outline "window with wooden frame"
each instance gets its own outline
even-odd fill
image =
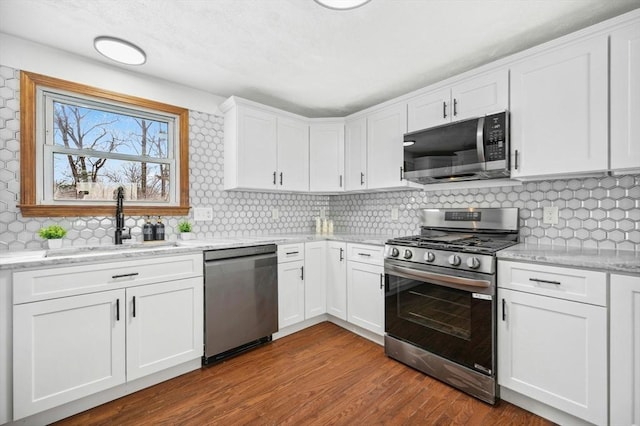
[[[130,215],[187,215],[189,210],[188,123],[188,110],[181,108],[23,71],[21,75],[21,197],[19,206],[24,217],[51,216],[103,216],[115,214],[115,192],[121,185],[125,190],[125,214]]]

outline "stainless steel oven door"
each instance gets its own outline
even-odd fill
[[[404,341],[429,352],[492,377],[495,371],[495,275],[453,270],[447,268],[417,264],[387,259],[385,263],[385,330],[388,335]]]

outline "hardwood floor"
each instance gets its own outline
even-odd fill
[[[179,377],[60,421],[56,425],[234,425],[244,424],[267,425],[546,425],[553,424],[504,401],[494,407],[479,401],[385,356],[382,347],[330,323],[325,322],[226,361]]]

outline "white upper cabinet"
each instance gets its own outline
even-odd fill
[[[611,66],[611,124],[611,169],[615,171],[640,171],[640,39],[640,22],[635,23],[612,32],[610,42],[611,50],[610,54]]]
[[[410,132],[440,125],[459,120],[481,116],[508,109],[508,69],[500,69],[500,70],[482,74],[464,80],[452,86],[425,93],[409,100],[408,105],[408,131]]]
[[[273,174],[277,167],[277,118],[272,114],[261,110],[243,106],[237,108],[233,113],[225,115],[225,160],[232,159],[231,165],[227,160],[225,166],[225,188],[245,188],[272,189],[276,186]]]
[[[397,187],[407,185],[403,177],[403,136],[407,128],[407,111],[405,103],[398,103],[386,107],[367,116],[367,171],[368,175],[367,184],[367,189]]]
[[[329,122],[311,123],[310,128],[309,159],[309,187],[311,192],[337,192],[344,191],[345,186],[344,169],[344,139],[345,131],[344,122],[341,120],[337,122]]]
[[[225,189],[242,189],[304,191],[309,191],[309,133],[307,121],[291,114],[279,113],[245,100],[233,97],[222,104],[221,108],[225,115],[225,174],[224,185]]]
[[[366,117],[362,117],[355,120],[347,121],[345,128],[345,189],[348,191],[362,190],[367,188],[367,122]]]
[[[278,117],[277,134],[277,189],[289,191],[309,191],[309,127],[307,122],[290,118]]]
[[[500,70],[472,77],[458,83],[452,87],[452,121],[460,120],[482,116],[508,109],[509,94],[508,89],[508,69],[500,69]]]
[[[449,110],[451,95],[451,89],[447,88],[425,93],[408,101],[408,132],[411,132],[436,126],[449,123],[451,119],[451,114]]]
[[[598,36],[538,53],[514,64],[511,68],[511,109],[512,177],[519,178],[600,172],[606,171],[608,167],[608,41],[606,36]]]

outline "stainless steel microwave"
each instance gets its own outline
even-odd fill
[[[404,179],[423,184],[442,182],[463,181],[509,177],[509,123],[507,110],[497,113],[409,133],[404,135]]]

